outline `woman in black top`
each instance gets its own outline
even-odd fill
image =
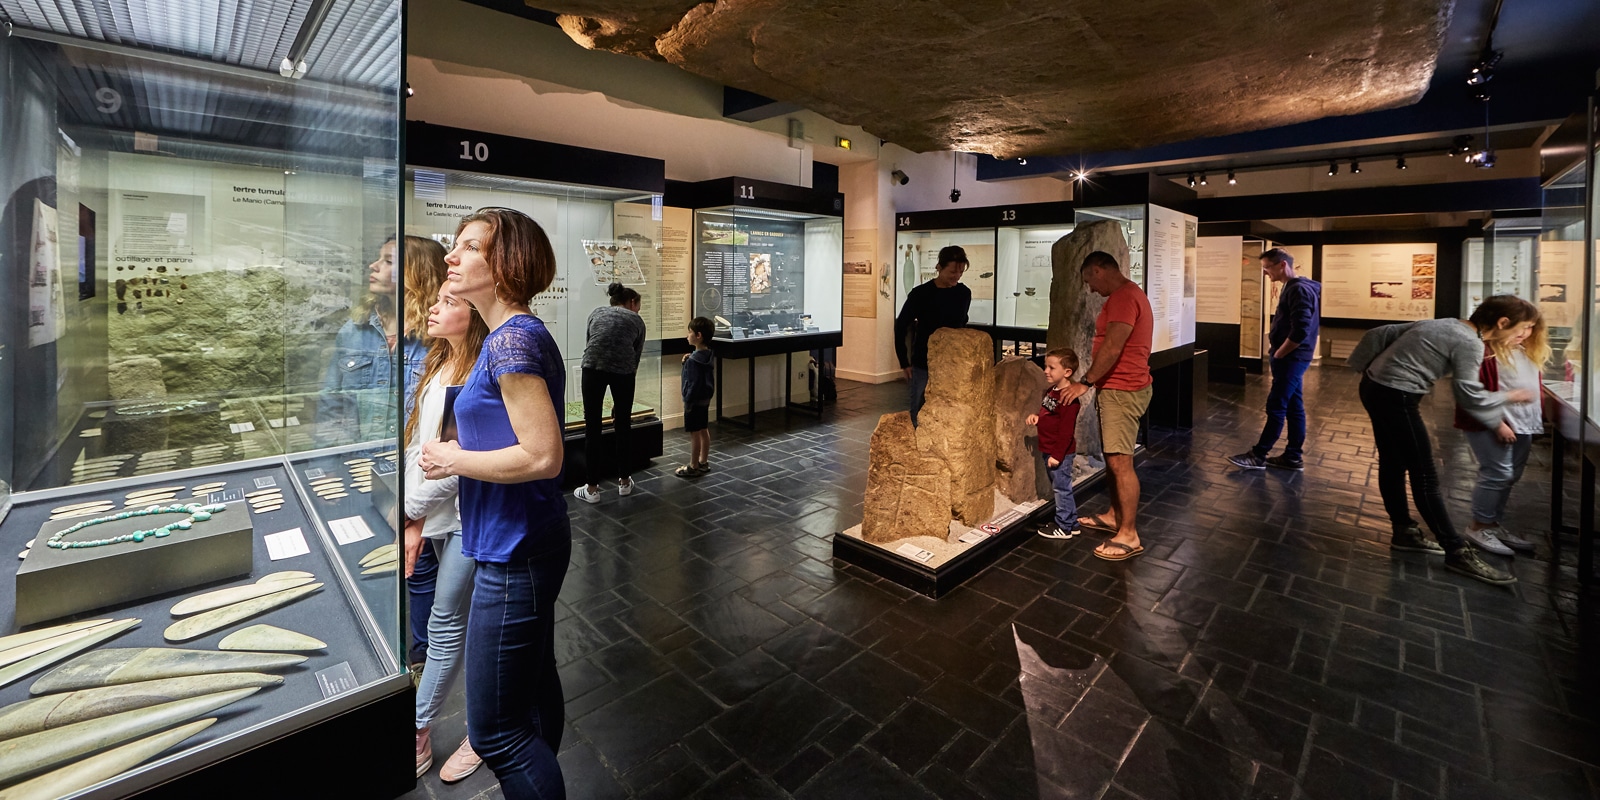
[[[639,313],[642,300],[638,292],[619,283],[613,283],[607,288],[611,306],[595,309],[588,318],[586,346],[582,360],[581,386],[585,423],[585,466],[587,484],[574,490],[574,497],[589,503],[598,503],[602,473],[603,403],[607,389],[611,392],[616,435],[615,466],[620,496],[632,493],[629,444],[636,373],[642,356],[646,327]]]

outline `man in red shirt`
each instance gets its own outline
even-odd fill
[[[1144,553],[1135,525],[1140,488],[1133,461],[1139,424],[1151,400],[1151,377],[1148,364],[1153,334],[1153,313],[1145,292],[1122,273],[1115,258],[1099,250],[1086,256],[1079,272],[1089,290],[1107,298],[1097,318],[1090,366],[1081,381],[1063,390],[1062,401],[1071,402],[1093,387],[1098,389],[1097,399],[1103,452],[1110,474],[1111,522],[1097,514],[1078,518],[1080,527],[1112,532],[1114,536],[1095,549],[1096,557],[1113,561],[1126,560]]]

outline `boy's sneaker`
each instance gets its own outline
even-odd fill
[[[1081,532],[1077,529],[1065,530],[1054,524],[1050,524],[1042,527],[1037,530],[1037,534],[1044,538],[1051,539],[1066,540],[1078,535]]]
[[[630,479],[626,481],[619,481],[618,490],[619,496],[630,496],[634,489],[633,483]]]
[[[1496,537],[1501,543],[1516,551],[1525,552],[1532,552],[1535,548],[1534,543],[1520,535],[1497,525],[1493,530]]]
[[[1472,547],[1464,547],[1446,555],[1445,560],[1446,568],[1480,581],[1495,585],[1508,585],[1516,582],[1517,578],[1493,567],[1483,561],[1480,555]]]
[[[1411,552],[1419,552],[1429,554],[1442,554],[1446,551],[1436,542],[1424,536],[1420,529],[1415,526],[1410,526],[1403,532],[1393,533],[1389,548],[1394,551]]]
[[[1234,465],[1243,469],[1259,470],[1263,469],[1267,466],[1268,461],[1253,451],[1247,451],[1247,452],[1227,457],[1227,460]]]
[[[576,498],[590,504],[596,504],[600,502],[600,492],[591,492],[587,486],[580,485],[573,493]]]
[[[1479,549],[1502,556],[1510,556],[1514,554],[1513,550],[1498,539],[1496,533],[1501,529],[1494,527],[1475,530],[1469,527],[1462,531],[1462,536]]]
[[[1304,465],[1303,460],[1296,458],[1292,459],[1284,455],[1265,457],[1264,462],[1267,466],[1280,469],[1300,471],[1304,469]]]

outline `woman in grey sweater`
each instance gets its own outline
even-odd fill
[[[1378,453],[1380,490],[1392,527],[1391,550],[1445,555],[1445,567],[1486,583],[1511,584],[1517,578],[1486,563],[1456,530],[1441,497],[1429,437],[1418,406],[1438,378],[1451,374],[1456,405],[1486,426],[1498,427],[1506,404],[1534,400],[1528,389],[1491,393],[1477,380],[1486,343],[1512,337],[1526,320],[1528,304],[1507,294],[1488,298],[1467,320],[1443,319],[1384,326],[1368,332],[1346,361],[1350,367],[1363,371],[1359,394],[1369,416]],[[1408,474],[1415,504],[1438,543],[1425,539],[1409,512],[1405,491]]]
[[[574,490],[574,497],[592,504],[599,502],[602,465],[603,402],[607,388],[611,392],[616,435],[615,466],[620,496],[632,493],[629,443],[636,373],[642,356],[646,327],[639,313],[641,298],[638,292],[619,283],[613,283],[607,288],[611,306],[594,309],[588,318],[586,347],[583,355],[581,385],[585,424],[585,465],[587,484]]]

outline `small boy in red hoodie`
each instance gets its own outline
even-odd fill
[[[1071,348],[1055,348],[1046,352],[1044,374],[1049,383],[1038,413],[1028,416],[1026,423],[1037,426],[1040,448],[1046,459],[1051,482],[1055,495],[1055,521],[1037,531],[1043,537],[1053,539],[1069,539],[1079,533],[1077,525],[1077,510],[1072,481],[1072,467],[1076,451],[1075,432],[1076,422],[1081,407],[1078,401],[1062,402],[1062,391],[1069,386],[1071,377],[1079,367],[1079,357]]]

